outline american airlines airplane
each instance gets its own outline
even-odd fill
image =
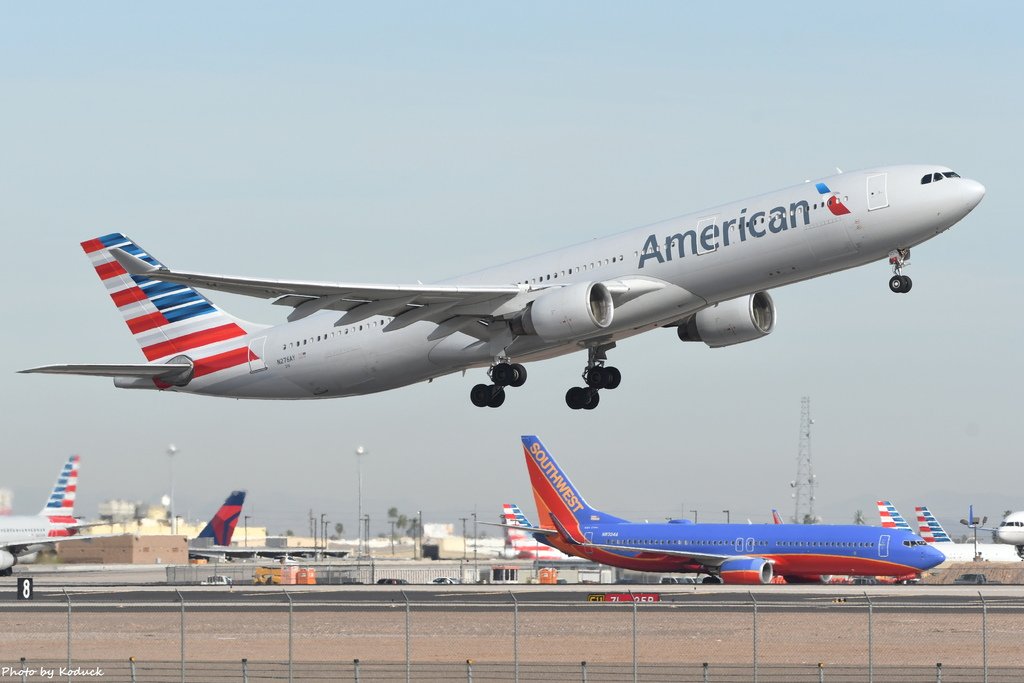
[[[523,529],[562,551],[592,561],[633,570],[663,572],[697,572],[709,575],[705,582],[741,584],[768,584],[776,574],[784,577],[788,583],[823,582],[831,575],[911,577],[939,564],[945,557],[910,531],[853,525],[753,524],[699,524],[682,519],[661,523],[634,523],[591,508],[537,436],[522,436],[523,448],[541,526]]]
[[[527,378],[526,363],[586,350],[582,385],[569,388],[564,399],[572,409],[595,409],[603,391],[619,387],[623,374],[608,362],[608,353],[623,339],[654,329],[674,326],[680,339],[718,348],[762,338],[775,328],[776,310],[768,290],[887,258],[891,266],[890,291],[907,293],[913,284],[904,272],[912,248],[952,227],[977,206],[986,192],[981,184],[938,165],[902,165],[834,175],[433,284],[375,284],[279,280],[197,273],[169,268],[124,235],[115,232],[81,244],[148,361],[143,364],[50,365],[22,371],[112,377],[117,387],[257,399],[308,399],[342,397],[384,391],[474,368],[487,368],[488,381],[473,385],[469,399],[478,407],[502,406],[508,389],[522,386]],[[263,298],[290,309],[286,323],[270,326],[238,320],[213,304],[197,287]]]
[[[977,561],[1012,562],[1018,560],[1012,548],[993,543],[954,542],[933,513],[925,506],[916,506],[917,532],[924,541],[943,554],[947,562],[966,562]],[[891,502],[879,500],[877,504],[883,528],[899,530],[911,530],[911,526]]]
[[[71,455],[63,466],[46,503],[40,512],[33,516],[10,516],[0,517],[0,576],[10,576],[15,564],[33,562],[39,551],[49,547],[58,542],[96,538],[96,536],[76,536],[77,531],[84,526],[74,515],[74,505],[77,489],[80,459],[79,455]]]
[[[570,560],[574,557],[565,553],[550,545],[543,536],[525,531],[534,526],[516,504],[505,503],[503,507],[503,522],[501,526],[505,529],[506,537],[506,555],[511,558],[522,559],[531,559],[541,561],[557,561]]]

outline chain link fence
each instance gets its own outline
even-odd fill
[[[714,597],[668,592],[656,603],[588,601],[585,592],[556,602],[543,594],[505,592],[450,594],[442,601],[396,591],[383,600],[378,592],[343,597],[312,591],[261,591],[229,596],[176,591],[142,593],[130,601],[109,600],[102,595],[41,594],[32,602],[0,604],[4,633],[0,681],[14,680],[195,681],[547,681],[861,681],[998,682],[1024,680],[1021,639],[1024,628],[1024,600],[1013,598],[908,596],[888,597],[809,595],[802,599],[735,594]]]

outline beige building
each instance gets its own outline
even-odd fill
[[[184,536],[138,536],[127,534],[123,536],[91,539],[57,544],[57,554],[64,563],[118,564],[188,564],[188,545]]]

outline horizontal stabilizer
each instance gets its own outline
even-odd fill
[[[21,373],[62,374],[119,378],[158,379],[169,383],[186,375],[192,370],[192,365],[188,363],[169,363],[165,364],[62,364],[41,366],[19,371]]]

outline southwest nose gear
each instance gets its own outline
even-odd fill
[[[889,280],[889,289],[894,293],[906,293],[910,291],[912,287],[912,280],[908,276],[902,275],[902,270],[909,260],[910,256],[910,248],[900,248],[889,253],[889,262],[893,267],[894,276]]]

